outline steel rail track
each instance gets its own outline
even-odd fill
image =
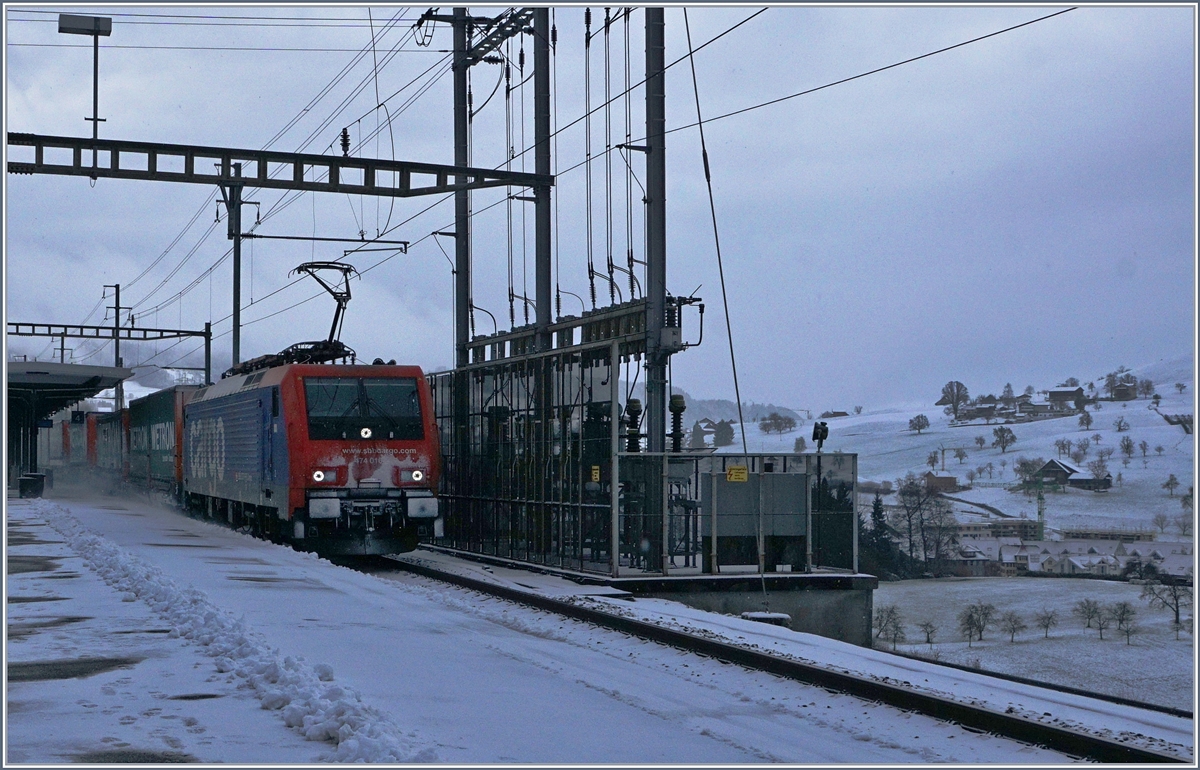
[[[1186,759],[1067,728],[1043,723],[1021,716],[972,705],[935,695],[757,651],[554,599],[529,593],[398,559],[388,558],[389,563],[405,571],[456,585],[677,648],[812,685],[958,724],[971,731],[981,731],[1062,752],[1077,758],[1114,763],[1190,763]]]

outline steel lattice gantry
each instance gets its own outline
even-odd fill
[[[16,322],[6,322],[6,332],[7,336],[20,336],[81,339],[107,339],[137,341],[150,341],[191,337],[203,337],[205,344],[205,358],[204,375],[206,383],[211,383],[211,325],[206,322],[204,330],[184,330],[135,327],[75,325]]]
[[[219,147],[56,136],[9,132],[7,136],[11,156],[21,154],[12,148],[32,147],[32,158],[8,161],[8,173],[106,178],[218,185],[228,210],[229,239],[233,241],[233,364],[240,362],[241,290],[241,210],[244,187],[398,197],[453,193],[461,195],[472,189],[513,186],[548,190],[554,183],[547,162],[542,174],[438,164]],[[85,155],[94,149],[92,164],[84,162]]]

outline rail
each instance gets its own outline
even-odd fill
[[[1019,715],[1000,712],[905,688],[784,658],[554,599],[528,593],[397,559],[388,559],[400,569],[656,642],[801,682],[959,724],[969,730],[983,731],[1094,761],[1125,763],[1188,763],[1184,758],[1128,745],[1118,741],[1032,720]]]

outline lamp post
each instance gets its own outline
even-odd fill
[[[92,36],[93,40],[94,63],[93,70],[93,114],[91,118],[84,118],[93,122],[93,140],[98,139],[98,123],[103,121],[98,116],[98,40],[100,36],[111,36],[112,24],[112,19],[108,17],[85,16],[68,14],[59,14],[59,33],[86,35]],[[93,146],[93,169],[97,168],[97,149]],[[93,174],[90,178],[94,181],[97,177]]]

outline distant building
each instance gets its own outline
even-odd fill
[[[958,488],[957,478],[954,476],[938,476],[931,472],[926,472],[923,477],[926,488],[933,492],[955,492]]]
[[[1057,389],[1048,391],[1047,398],[1049,405],[1061,411],[1076,411],[1084,400],[1084,392],[1082,387],[1078,387],[1074,389]]]
[[[1062,531],[1063,537],[1075,540],[1112,540],[1118,542],[1152,541],[1156,538],[1153,530],[1119,530],[1107,529],[1101,530],[1075,529]]]
[[[1051,459],[1035,472],[1026,483],[1027,486],[1040,484],[1047,485],[1067,486],[1095,491],[1100,490],[1106,490],[1112,487],[1112,475],[1107,473],[1101,478],[1084,477],[1080,469],[1065,461],[1056,459]]]
[[[1113,388],[1112,395],[1112,399],[1118,401],[1126,401],[1136,399],[1137,395],[1137,386],[1134,384],[1118,384]]]
[[[819,416],[822,418],[828,418],[847,417],[850,415],[846,412],[842,411],[826,411]]]
[[[1036,471],[1029,479],[1034,482],[1040,481],[1044,484],[1055,484],[1061,486],[1067,486],[1070,477],[1081,473],[1080,469],[1069,463],[1058,459],[1052,459]]]

